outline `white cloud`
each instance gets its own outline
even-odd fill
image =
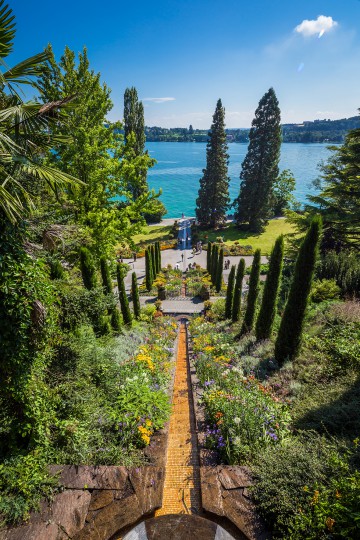
[[[176,98],[172,97],[147,97],[149,98],[145,98],[141,101],[148,101],[156,103],[162,103],[166,102],[175,101]]]
[[[306,37],[318,34],[318,37],[320,37],[326,32],[327,32],[339,25],[331,16],[320,15],[316,20],[309,20],[305,19],[299,25],[295,27],[294,31]]]

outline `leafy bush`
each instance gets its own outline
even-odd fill
[[[142,464],[146,461],[142,450],[149,442],[154,430],[162,427],[168,418],[170,410],[168,388],[171,366],[170,361],[177,323],[166,317],[150,325],[140,323],[116,337],[97,338],[89,325],[78,326],[74,332],[62,336],[45,376],[30,381],[28,391],[31,398],[31,404],[39,426],[29,446],[8,456],[0,466],[0,512],[5,521],[9,522],[24,517],[43,495],[50,495],[52,483],[46,470],[48,463],[93,465],[104,464],[132,466]],[[12,411],[0,399],[0,439],[7,437],[11,424]],[[47,406],[47,410],[39,406],[39,397]]]
[[[342,251],[338,253],[334,251],[327,251],[322,257],[317,266],[317,277],[320,279],[335,279],[336,283],[341,289],[342,295],[360,297],[360,262],[358,254],[348,251]]]
[[[58,288],[61,306],[61,324],[64,329],[74,329],[78,326],[89,323],[98,328],[100,319],[107,311],[111,312],[116,305],[115,296],[112,294],[108,295],[104,295],[102,286],[89,290],[73,284],[61,283]]]
[[[360,529],[359,501],[360,493],[360,474],[352,470],[349,452],[339,452],[336,443],[309,431],[289,440],[284,445],[276,448],[268,447],[259,455],[254,469],[256,484],[253,492],[259,509],[274,532],[274,539],[288,538],[294,540],[328,538],[358,538]]]
[[[340,289],[336,283],[335,279],[324,279],[322,280],[314,281],[312,287],[311,296],[311,300],[316,303],[320,303],[326,300],[338,298],[340,293]]]

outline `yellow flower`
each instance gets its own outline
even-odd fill
[[[320,494],[318,490],[316,490],[315,489],[314,494],[312,498],[311,504],[315,505],[317,503],[319,498],[319,494]]]
[[[335,520],[329,517],[328,517],[325,522],[326,525],[329,531],[331,532],[335,523]]]

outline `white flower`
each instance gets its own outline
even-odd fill
[[[234,423],[236,424],[240,424],[241,420],[239,417],[235,417],[234,419]]]

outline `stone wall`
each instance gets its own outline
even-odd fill
[[[151,466],[136,468],[114,467],[107,466],[89,467],[64,466],[51,468],[54,473],[59,473],[59,483],[62,487],[63,491],[55,496],[51,504],[43,503],[40,512],[32,513],[29,522],[13,529],[4,530],[0,532],[0,540],[110,540],[115,533],[136,523],[142,518],[152,515],[157,508],[161,507],[164,478],[164,468]]]

